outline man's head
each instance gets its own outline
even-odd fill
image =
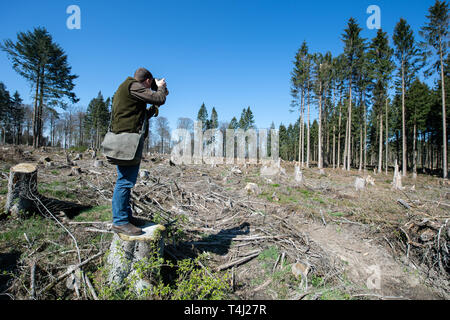
[[[152,86],[152,82],[154,82],[153,76],[152,76],[151,72],[144,68],[140,68],[138,69],[137,69],[134,75],[134,78],[138,81],[142,83],[146,88],[151,88]]]

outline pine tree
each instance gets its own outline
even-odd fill
[[[5,144],[6,142],[7,129],[9,121],[9,111],[11,103],[10,93],[9,92],[4,84],[5,83],[0,82],[0,124],[2,127],[2,143]]]
[[[18,92],[16,91],[13,96],[12,100],[11,101],[11,111],[10,119],[12,123],[12,127],[13,143],[16,144],[20,144],[22,128],[22,124],[24,117],[25,110],[22,104],[23,101]]]
[[[302,167],[304,163],[304,121],[305,99],[309,77],[310,77],[311,61],[310,56],[308,52],[308,47],[306,41],[304,41],[296,54],[294,64],[294,68],[291,74],[291,93],[293,100],[291,105],[295,108],[299,109],[300,116],[299,137],[299,153],[298,157]]]
[[[361,57],[363,51],[364,39],[360,37],[361,29],[354,19],[350,17],[347,28],[342,36],[342,40],[344,43],[344,54],[347,67],[346,74],[347,76],[349,97],[348,102],[348,116],[347,123],[346,146],[346,158],[344,158],[347,166],[346,170],[350,170],[351,158],[351,147],[352,109],[352,94],[353,84],[356,82],[358,58]]]
[[[446,101],[444,67],[444,60],[447,55],[447,49],[450,43],[448,35],[449,25],[449,5],[444,1],[436,0],[435,4],[429,8],[429,15],[426,16],[428,20],[426,25],[421,28],[420,35],[425,38],[427,46],[433,48],[436,52],[437,60],[428,71],[427,74],[429,75],[431,70],[440,70],[441,90],[442,116],[443,140],[443,175],[444,179],[447,179],[448,172],[447,153],[447,139],[448,141],[446,123]],[[428,50],[426,55],[431,56],[432,52]]]
[[[232,129],[235,130],[239,128],[239,124],[236,118],[237,117],[233,117],[229,124],[228,129]]]
[[[244,108],[241,113],[240,119],[239,122],[239,128],[245,130],[246,130],[247,126],[246,111],[246,109]]]
[[[387,88],[393,71],[395,67],[392,58],[394,49],[390,48],[387,33],[379,29],[375,38],[372,39],[369,52],[369,60],[373,77],[375,82],[374,93],[374,99],[373,103],[374,107],[374,112],[378,114],[379,124],[379,153],[378,172],[381,173],[382,167],[382,156],[383,134],[383,116],[385,103],[387,102],[388,96]]]
[[[246,129],[244,130],[250,129],[254,129],[255,127],[255,122],[253,113],[250,108],[250,106],[249,105],[245,112],[245,117]]]
[[[409,106],[407,114],[407,119],[408,127],[413,128],[413,150],[413,174],[415,178],[417,174],[417,141],[418,131],[423,132],[426,128],[426,121],[427,115],[430,111],[431,104],[431,100],[432,100],[429,87],[418,79],[416,79],[411,85],[409,89],[406,94],[406,100]]]
[[[102,137],[106,134],[110,119],[109,104],[110,106],[110,100],[108,97],[105,101],[101,92],[99,92],[97,97],[91,100],[89,104],[86,112],[85,125],[86,134],[91,140],[91,146],[97,149],[100,145]]]
[[[211,129],[217,129],[219,127],[218,116],[218,115],[215,108],[213,106],[211,113],[211,117],[209,125],[210,130]]]
[[[323,121],[322,116],[323,108],[324,94],[328,88],[330,82],[331,76],[331,69],[332,57],[330,52],[327,52],[325,56],[319,53],[315,54],[313,58],[314,64],[313,70],[314,74],[314,90],[316,97],[318,101],[318,167],[319,169],[323,168],[323,146],[322,125]]]
[[[207,130],[209,126],[209,124],[208,113],[204,103],[203,102],[198,112],[197,119],[197,120],[202,122],[202,130],[203,132]]]
[[[6,40],[0,46],[7,54],[13,65],[14,70],[31,83],[34,91],[33,147],[39,147],[42,143],[43,118],[44,104],[51,105],[58,105],[65,109],[66,105],[62,99],[67,97],[71,103],[76,103],[78,100],[72,90],[75,86],[73,82],[78,76],[71,74],[71,68],[67,61],[67,56],[61,47],[53,41],[52,37],[45,28],[36,28],[31,32],[19,32],[15,43],[11,40]]]
[[[395,27],[393,39],[396,48],[395,51],[395,56],[399,63],[399,76],[401,80],[402,104],[402,175],[406,177],[407,165],[407,156],[406,158],[407,148],[406,142],[407,138],[406,136],[405,103],[405,95],[406,91],[414,77],[418,67],[418,59],[419,53],[415,43],[413,31],[404,19],[400,19],[400,20]]]

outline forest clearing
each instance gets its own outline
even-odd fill
[[[134,214],[161,223],[172,222],[164,239],[165,247],[159,275],[153,279],[153,289],[141,297],[126,286],[112,291],[105,279],[105,256],[111,244],[111,201],[116,175],[114,166],[88,152],[68,153],[61,149],[47,147],[34,150],[30,147],[2,146],[0,203],[4,206],[6,200],[9,169],[18,163],[38,163],[37,189],[43,200],[35,215],[2,215],[0,226],[0,253],[2,269],[0,288],[2,299],[136,299],[307,299],[448,299],[450,263],[449,247],[450,233],[450,187],[447,179],[419,174],[416,179],[403,176],[401,189],[393,189],[393,172],[376,174],[372,171],[302,168],[302,180],[295,180],[295,163],[282,161],[280,171],[271,176],[261,176],[261,165],[174,165],[167,155],[147,154],[140,167],[140,175],[132,194],[132,206]],[[70,267],[79,264],[78,251],[81,261],[88,261],[80,267],[79,289],[69,285]],[[210,289],[187,290],[188,285],[200,282],[211,285]],[[356,183],[359,177],[365,180],[362,186]],[[186,265],[175,267],[182,260]],[[176,271],[185,270],[184,276]]]
[[[446,300],[450,298],[450,186],[449,176],[450,110],[449,4],[447,0],[389,1],[379,5],[360,2],[245,1],[139,2],[139,9],[123,1],[106,6],[100,2],[82,1],[70,6],[44,2],[13,3],[1,10],[5,27],[0,38],[0,249],[0,300],[407,300]],[[149,31],[146,41],[136,29]]]

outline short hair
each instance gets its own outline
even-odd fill
[[[137,69],[134,75],[134,77],[137,81],[142,82],[148,79],[153,79],[151,72],[144,68],[141,68]]]

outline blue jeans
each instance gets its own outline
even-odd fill
[[[129,219],[132,215],[130,200],[131,188],[133,188],[136,182],[139,170],[140,164],[134,166],[117,166],[117,173],[118,175],[113,195],[112,202],[112,208],[113,224],[117,226],[123,225],[129,222]]]

